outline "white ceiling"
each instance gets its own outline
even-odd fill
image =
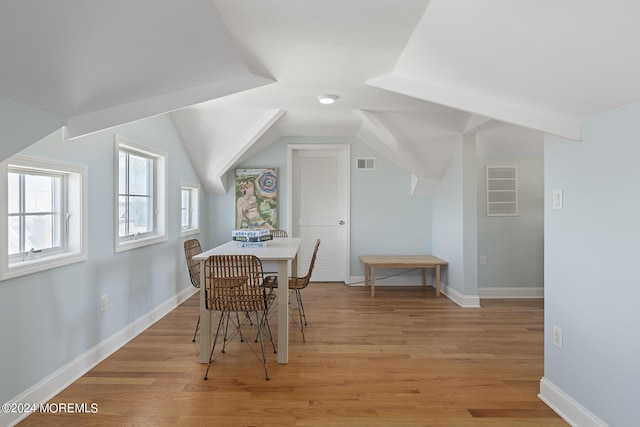
[[[579,139],[582,118],[640,99],[639,71],[640,1],[565,0],[561,2],[497,0],[180,0],[55,0],[1,1],[0,6],[0,95],[66,118],[65,136],[73,138],[157,114],[169,113],[208,192],[225,193],[225,176],[236,164],[283,136],[354,136],[411,173],[413,194],[429,194],[435,189],[462,132],[478,132],[478,155],[541,155],[543,132]],[[326,92],[340,97],[332,106],[319,105],[315,97]]]

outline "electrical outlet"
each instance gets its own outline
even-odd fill
[[[106,311],[108,308],[108,299],[107,295],[102,295],[101,300],[101,311]]]
[[[557,326],[553,325],[553,345],[560,349],[564,348],[563,347],[563,333],[562,329]]]
[[[485,266],[487,262],[486,257],[487,256],[481,255],[479,258],[479,265],[484,266]]]

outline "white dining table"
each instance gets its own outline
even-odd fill
[[[211,329],[211,311],[206,309],[204,288],[205,280],[205,270],[204,265],[209,256],[216,255],[255,255],[263,262],[273,262],[277,263],[278,281],[278,309],[278,363],[284,364],[288,363],[289,314],[288,293],[288,279],[289,275],[288,266],[290,260],[292,265],[292,275],[296,275],[296,258],[301,242],[301,238],[277,238],[268,242],[268,246],[263,248],[239,248],[236,241],[230,241],[194,256],[193,260],[200,262],[200,314],[201,318],[200,353],[199,359],[201,363],[209,363],[212,342]]]

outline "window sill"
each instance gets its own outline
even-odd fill
[[[17,262],[10,264],[0,272],[0,281],[6,280],[47,270],[83,261],[88,258],[87,254],[75,252],[53,255],[41,258]]]
[[[198,228],[192,228],[194,229],[189,229],[181,230],[180,233],[180,237],[182,237],[196,234],[200,233],[200,229]]]
[[[168,236],[165,234],[159,235],[142,238],[127,240],[123,241],[117,240],[115,246],[115,252],[117,253],[126,251],[158,243],[163,242],[168,240]]]

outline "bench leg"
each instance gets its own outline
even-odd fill
[[[436,296],[440,296],[440,265],[436,265],[435,270],[436,268]]]
[[[370,266],[371,270],[371,297],[374,297],[375,295],[375,266],[373,265]]]
[[[364,264],[365,286],[369,287],[369,270],[370,266],[368,264]]]

